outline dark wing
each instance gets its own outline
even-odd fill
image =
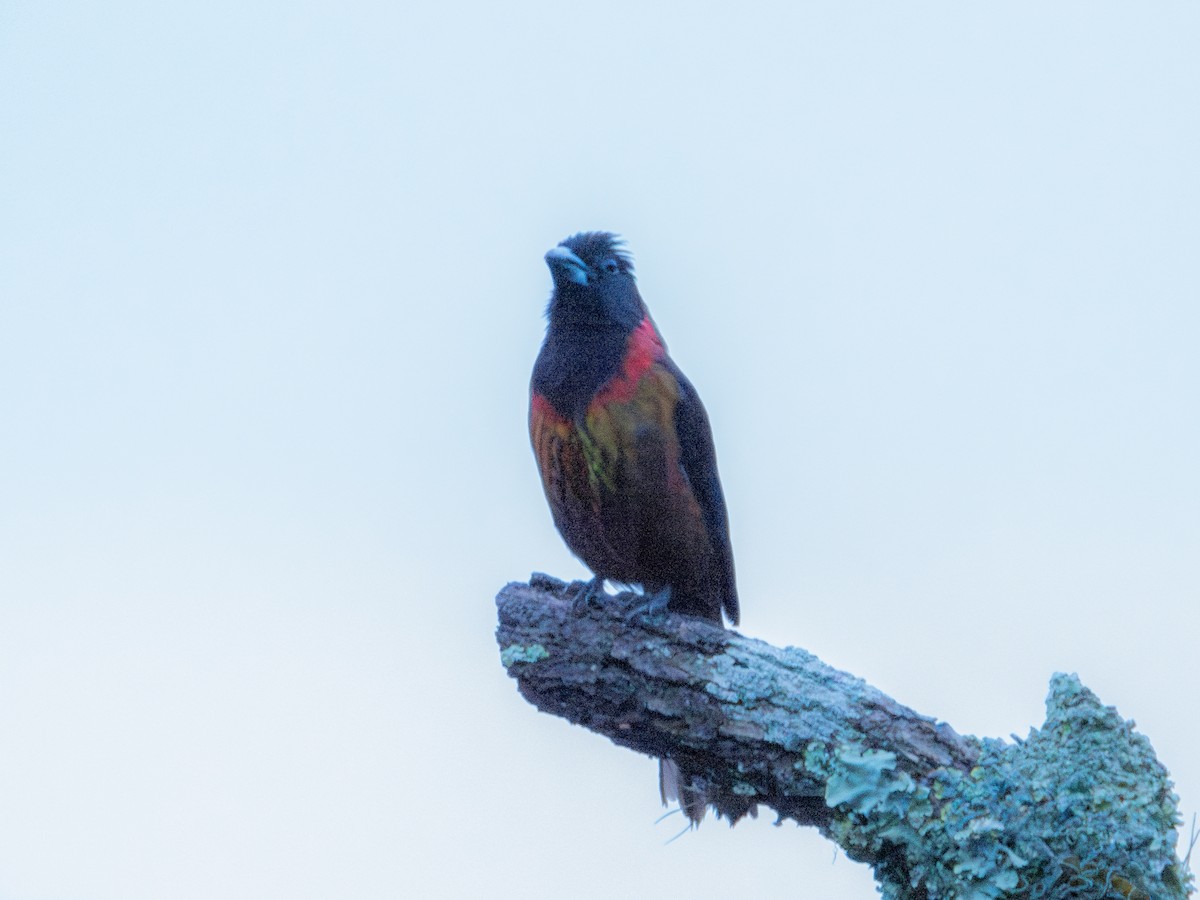
[[[702,511],[705,527],[715,554],[716,569],[713,574],[718,581],[722,606],[731,623],[736,626],[740,617],[726,506],[718,473],[711,429],[705,409],[694,387],[674,363],[668,359],[665,363],[679,384],[679,399],[675,414],[675,422],[681,449],[681,464]]]

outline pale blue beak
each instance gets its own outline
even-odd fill
[[[561,245],[553,248],[545,254],[545,259],[556,281],[561,277],[584,286],[588,283],[589,268],[575,253]]]

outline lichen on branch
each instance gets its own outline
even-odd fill
[[[733,822],[765,805],[781,818],[816,827],[852,858],[872,866],[883,897],[901,900],[948,898],[1112,898],[1165,900],[1187,897],[1192,879],[1176,856],[1177,798],[1147,739],[1069,674],[1052,678],[1045,725],[1023,741],[1007,742],[958,735],[947,725],[908,709],[852,675],[835,670],[804,650],[775,647],[693,618],[640,612],[644,599],[630,592],[582,607],[574,602],[582,586],[535,574],[529,584],[509,584],[498,595],[500,658],[524,697],[542,711],[558,715],[638,752],[676,759],[705,781],[704,791],[716,812]]]

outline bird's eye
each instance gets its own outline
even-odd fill
[[[614,259],[608,259],[603,263],[601,267],[603,271],[609,274],[613,274],[619,271],[619,265]]]

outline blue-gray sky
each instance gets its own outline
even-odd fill
[[[705,827],[665,847],[676,820],[659,824],[654,764],[526,706],[497,662],[492,595],[533,570],[583,575],[552,529],[527,444],[526,389],[550,284],[541,254],[577,229],[616,229],[631,241],[644,297],[710,410],[731,517],[747,635],[804,647],[963,732],[1002,737],[1040,724],[1049,674],[1072,670],[1148,735],[1175,778],[1189,819],[1200,803],[1191,666],[1200,630],[1200,7],[1190,3],[917,4],[537,4],[207,3],[9,4],[0,9],[0,880],[1,900],[146,900],[150,898],[708,896],[769,891],[838,899],[874,896],[870,875],[811,832],[761,821]]]

